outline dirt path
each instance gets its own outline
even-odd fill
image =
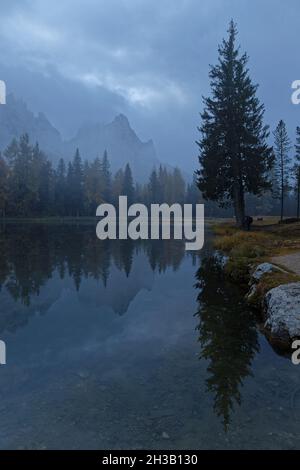
[[[292,254],[274,257],[273,256],[272,260],[275,264],[279,264],[294,272],[299,275],[300,275],[300,252],[298,252]]]

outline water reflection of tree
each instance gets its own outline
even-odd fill
[[[109,240],[102,242],[96,237],[94,225],[74,225],[12,224],[0,225],[0,285],[5,286],[15,300],[18,300],[29,306],[31,295],[38,295],[42,286],[44,286],[56,271],[62,280],[66,275],[72,278],[77,290],[79,290],[82,280],[90,277],[102,281],[105,286],[109,278],[112,263],[118,269],[124,272],[129,278],[134,260],[134,256],[141,251],[145,253],[151,266],[154,271],[163,272],[168,266],[177,269],[185,254],[184,243],[170,240],[156,241]]]
[[[21,300],[24,304],[29,305],[31,293],[39,294],[40,289],[44,282],[51,277],[54,259],[51,251],[47,250],[48,240],[47,233],[42,226],[35,226],[34,239],[24,234],[16,229],[13,233],[4,233],[1,231],[0,243],[4,248],[3,254],[9,269],[7,277],[6,287],[15,300]],[[2,278],[4,273],[1,272],[0,277]]]
[[[214,395],[214,409],[217,415],[222,419],[226,431],[230,423],[232,413],[235,403],[241,405],[241,389],[244,379],[251,374],[251,363],[259,348],[257,333],[254,316],[247,308],[238,287],[229,282],[224,276],[220,262],[214,257],[204,258],[196,274],[196,288],[199,289],[198,300],[199,308],[196,314],[199,318],[199,341],[201,345],[200,357],[209,361],[208,369],[207,390]]]
[[[185,254],[185,247],[183,242],[176,240],[154,240],[150,242],[144,243],[144,248],[146,253],[148,257],[151,268],[155,271],[157,270],[159,273],[164,272],[168,267],[172,267],[176,271],[179,267]]]

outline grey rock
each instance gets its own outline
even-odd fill
[[[300,337],[300,282],[277,286],[279,287],[269,290],[265,297],[265,314],[266,316],[265,327],[270,333],[273,338],[277,338],[284,341],[289,341],[296,337]]]

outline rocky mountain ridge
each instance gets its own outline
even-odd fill
[[[134,178],[139,181],[145,181],[154,167],[158,167],[160,163],[157,158],[153,141],[142,142],[130,125],[127,117],[122,114],[116,116],[114,120],[107,124],[91,124],[81,127],[73,138],[69,140],[64,140],[61,134],[51,123],[43,113],[34,114],[22,100],[16,99],[11,93],[7,98],[7,104],[0,107],[0,151],[4,150],[13,138],[19,138],[24,132],[28,134],[32,142],[38,141],[42,150],[47,154],[55,165],[62,156],[67,161],[71,159],[78,147],[83,159],[92,160],[97,156],[101,157],[106,149],[109,156],[112,172],[116,171],[129,163],[132,169]]]

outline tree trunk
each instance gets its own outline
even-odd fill
[[[283,156],[283,152],[281,149],[281,222],[283,221],[284,211],[284,193],[285,189],[284,178],[284,163]]]
[[[297,196],[297,217],[299,220],[300,210],[300,169],[299,167],[298,174],[298,179]]]
[[[283,221],[284,207],[284,193],[282,189],[281,204],[281,221]]]
[[[241,182],[237,182],[234,187],[234,209],[235,213],[236,223],[239,228],[245,228],[245,210],[244,191]]]

